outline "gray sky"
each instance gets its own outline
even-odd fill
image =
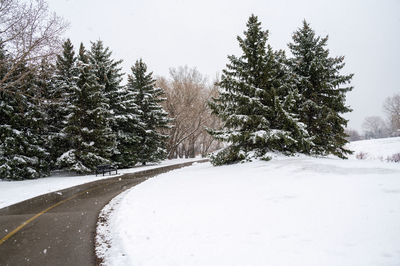
[[[113,52],[114,58],[124,60],[124,71],[128,72],[130,67],[138,58],[142,58],[156,75],[168,76],[168,68],[186,65],[196,68],[212,80],[224,68],[229,54],[241,55],[235,36],[243,34],[247,19],[253,13],[258,16],[264,29],[270,30],[269,43],[276,49],[287,49],[287,43],[291,41],[291,35],[300,26],[304,18],[309,22],[318,35],[329,35],[328,47],[332,56],[345,55],[346,66],[343,73],[356,73],[352,83],[355,88],[347,97],[347,103],[355,110],[345,118],[350,119],[349,127],[360,130],[363,119],[367,116],[376,115],[384,116],[382,105],[385,98],[400,92],[400,0],[333,0],[329,1],[309,0],[298,1],[294,0],[240,0],[197,0],[193,1],[173,0],[49,0],[50,8],[70,22],[70,27],[66,34],[77,48],[81,41],[89,48],[89,41],[102,40]]]

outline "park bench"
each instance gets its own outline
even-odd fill
[[[108,171],[111,176],[111,172],[115,171],[117,175],[117,168],[111,165],[99,165],[98,167],[97,165],[96,172],[96,177],[97,175],[102,173],[104,177],[105,172],[106,174]]]

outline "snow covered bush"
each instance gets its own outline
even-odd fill
[[[241,152],[239,148],[234,146],[230,146],[217,153],[210,156],[211,162],[212,160],[213,165],[217,166],[221,165],[232,164],[246,159],[246,157],[245,153]]]
[[[360,153],[356,154],[356,158],[360,160],[363,160],[367,158],[368,157],[368,153],[364,152],[358,152]]]
[[[385,159],[389,162],[393,162],[400,163],[400,153],[396,153],[391,156],[387,157],[387,159]]]

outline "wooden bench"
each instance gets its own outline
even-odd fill
[[[105,173],[109,172],[110,176],[111,174],[114,170],[116,175],[117,173],[117,168],[112,166],[113,165],[99,165],[98,167],[97,165],[96,172],[96,176],[101,173],[103,174],[103,177]]]

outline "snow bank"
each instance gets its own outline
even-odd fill
[[[367,140],[363,140],[351,142],[347,145],[348,149],[355,151],[351,158],[355,158],[358,154],[363,153],[367,155],[365,159],[370,160],[385,160],[389,157],[396,153],[400,153],[400,137],[395,137],[391,138],[375,139]]]
[[[58,174],[48,177],[39,179],[19,181],[4,181],[0,180],[0,208],[2,208],[31,198],[51,192],[53,192],[74,186],[102,179],[117,176],[112,174],[110,177],[107,173],[104,177],[100,175],[97,176],[93,175],[75,176]],[[164,161],[160,164],[156,164],[147,166],[118,170],[119,174],[132,173],[144,170],[175,164],[198,160],[199,158],[194,159],[184,159],[168,160]]]
[[[97,252],[105,257],[105,265],[307,265],[331,265],[350,266],[400,265],[400,164],[372,161],[311,158],[304,157],[294,158],[285,157],[266,162],[261,161],[228,166],[212,167],[209,163],[201,164],[160,175],[136,186],[118,198],[112,207],[114,211],[110,217],[109,231],[103,229],[111,247],[104,247]]]

